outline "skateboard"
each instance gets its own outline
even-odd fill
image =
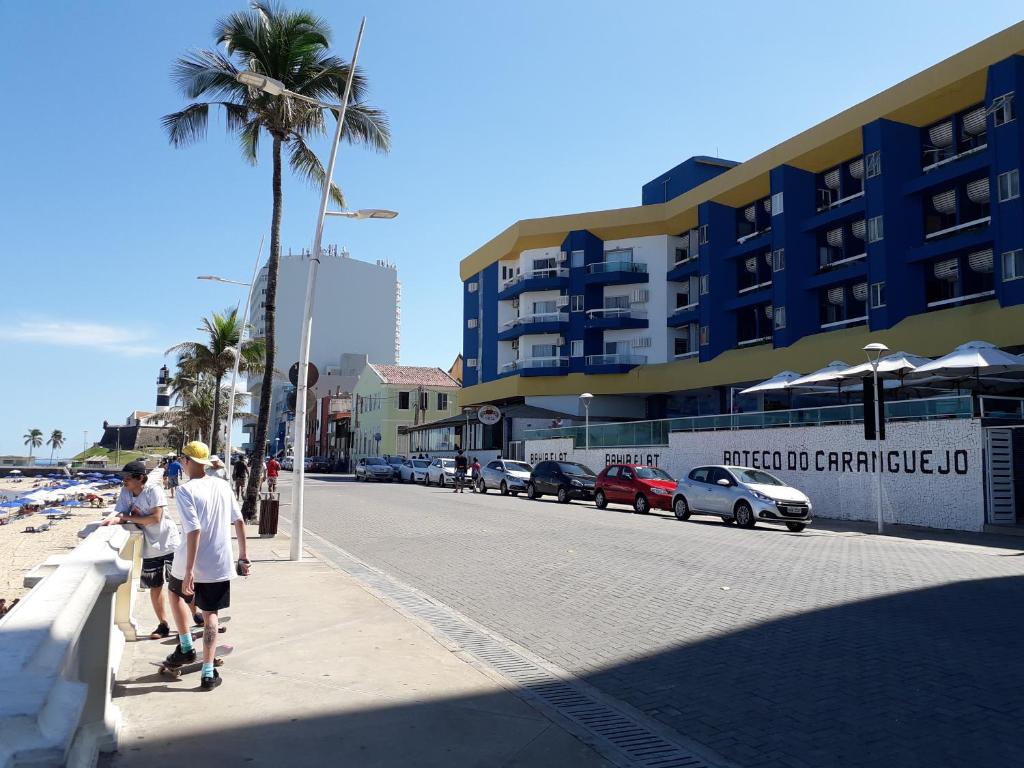
[[[182,678],[183,674],[195,672],[201,670],[203,662],[198,661],[179,666],[169,666],[165,660],[160,662],[151,662],[153,665],[158,667],[159,674],[176,679]],[[217,647],[214,662],[215,667],[223,666],[224,662],[224,657],[230,654],[234,647],[230,645],[222,645]]]

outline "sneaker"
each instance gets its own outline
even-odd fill
[[[211,690],[221,685],[222,680],[215,668],[212,676],[205,676],[201,678],[200,686],[202,690]]]
[[[173,652],[166,657],[165,664],[169,667],[179,667],[196,661],[196,652],[194,648],[187,652],[183,652],[179,642]]]
[[[164,622],[160,622],[156,628],[150,633],[149,638],[153,640],[166,638],[170,635],[168,624]]]

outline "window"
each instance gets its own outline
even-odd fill
[[[878,176],[882,174],[880,151],[877,150],[870,153],[865,156],[865,176],[869,179]]]
[[[877,242],[882,240],[884,236],[883,221],[883,216],[877,216],[868,219],[867,226],[868,242],[871,243]]]
[[[775,307],[773,311],[774,327],[775,330],[785,329],[786,325],[786,309],[784,305],[779,307]]]
[[[606,473],[606,477],[609,478],[617,477],[619,473],[619,466],[613,466],[609,467]]]
[[[631,303],[629,295],[621,295],[617,296],[604,296],[604,309],[629,309]]]
[[[785,268],[785,249],[778,249],[772,252],[772,268],[773,272],[783,271]]]
[[[701,346],[705,346],[709,344],[709,326],[701,326],[699,334],[700,340],[699,342]]]
[[[699,232],[698,241],[699,245],[704,245],[708,243],[708,225],[704,224],[699,227]]]
[[[420,410],[425,411],[429,409],[429,393],[423,390],[420,394],[420,401],[419,406]]]
[[[468,358],[466,361],[467,367],[472,368],[478,368],[478,358]]]
[[[710,276],[706,274],[700,276],[700,295],[708,295],[710,288]]]
[[[612,265],[631,265],[633,262],[633,248],[619,248],[606,251],[604,254],[605,261]]]
[[[437,393],[437,411],[448,411],[448,393]]]
[[[553,314],[557,312],[557,302],[554,300],[549,300],[545,301],[537,301],[532,303],[532,311],[534,315],[545,314]]]
[[[696,256],[696,254],[691,255],[689,248],[685,247],[677,247],[675,250],[675,264],[680,264],[691,259],[692,256]]]
[[[467,288],[468,292],[473,293],[477,292],[479,286],[478,282],[475,281],[468,283]]]
[[[885,282],[876,282],[871,285],[871,308],[880,308],[885,306]]]
[[[539,271],[557,268],[556,259],[552,257],[553,258],[533,259],[533,271]]]
[[[572,295],[570,298],[570,310],[573,312],[580,312],[584,310],[584,295]]]
[[[999,96],[993,99],[992,105],[989,110],[993,116],[993,124],[997,127],[1002,125],[1015,119],[1014,92]]]
[[[582,268],[584,265],[585,255],[583,250],[575,250],[571,252],[570,261],[570,266],[573,268]]]
[[[478,319],[472,318],[467,321],[467,327],[470,329],[474,329],[478,327]]]
[[[771,196],[771,213],[773,217],[783,213],[783,192],[777,192]]]
[[[546,358],[557,357],[559,354],[559,350],[557,346],[553,344],[533,344],[531,347],[531,356],[535,358]]]
[[[1018,169],[1013,169],[998,175],[998,193],[1000,202],[1005,202],[1019,197],[1019,174]]]
[[[1024,278],[1024,250],[1020,249],[1016,249],[1002,254],[1002,280],[1006,281]]]
[[[584,351],[583,340],[572,340],[570,346],[570,353],[571,357],[583,357]]]

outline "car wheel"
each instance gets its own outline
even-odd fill
[[[537,492],[534,484],[531,482],[527,484],[527,495],[529,499],[534,500],[541,498],[542,494]]]
[[[677,519],[685,521],[689,519],[691,515],[686,499],[682,496],[678,496],[673,503],[673,511]]]
[[[501,495],[506,496],[509,494],[507,483],[503,479],[500,486],[500,491]]]
[[[482,478],[477,483],[477,488],[478,492],[482,494],[486,494],[488,490],[486,484]]]
[[[633,507],[635,512],[639,514],[648,514],[650,510],[650,506],[648,501],[644,495],[640,493],[638,493],[634,501]]]
[[[570,502],[570,497],[567,489],[563,486],[558,489],[557,498],[559,503],[565,504]]]
[[[735,512],[735,517],[737,525],[742,528],[753,528],[756,523],[751,507],[745,502],[741,501],[736,505]]]
[[[804,531],[806,527],[806,523],[794,522],[787,522],[786,525],[789,530],[793,532],[800,532]]]
[[[424,486],[426,487],[430,487],[430,482],[429,475],[425,475],[423,481]]]
[[[735,522],[735,518],[730,516],[725,516],[721,518],[721,522],[726,525],[731,525]]]
[[[607,506],[607,500],[605,495],[602,490],[598,490],[595,495],[595,506],[599,509],[605,509]]]

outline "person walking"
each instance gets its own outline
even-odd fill
[[[457,454],[454,460],[455,468],[455,484],[453,489],[453,493],[462,493],[468,466],[468,461],[461,448],[457,448]]]
[[[230,607],[230,583],[235,574],[246,576],[252,571],[247,555],[245,529],[239,505],[228,484],[206,474],[206,468],[210,463],[209,447],[199,441],[192,441],[183,448],[183,470],[190,481],[179,489],[177,506],[185,538],[175,551],[168,585],[171,593],[171,607],[178,632],[178,645],[166,659],[165,665],[174,669],[197,659],[190,632],[187,601],[194,595],[196,607],[203,612],[203,660],[200,686],[202,690],[212,690],[221,684],[222,680],[214,665],[219,623],[219,611]],[[231,530],[234,526],[239,559],[232,568]]]
[[[472,492],[476,493],[478,484],[480,482],[481,466],[477,457],[473,457],[470,466],[470,486]]]
[[[280,472],[280,465],[276,458],[271,455],[266,464],[266,471],[268,487],[268,492],[273,493],[276,491],[277,480]]]
[[[136,525],[143,533],[140,586],[148,590],[158,625],[149,635],[149,639],[160,639],[168,637],[170,633],[165,596],[163,587],[169,574],[174,553],[180,543],[180,537],[177,526],[166,512],[167,503],[165,494],[159,485],[150,482],[144,461],[137,460],[127,463],[122,470],[122,488],[115,504],[116,516],[106,518],[100,525]]]
[[[226,481],[228,480],[226,468],[223,462],[218,455],[215,454],[210,456],[210,464],[206,470],[206,474]]]
[[[167,476],[170,499],[175,497],[175,489],[178,487],[183,470],[177,456],[173,456],[167,467]]]
[[[234,483],[235,495],[239,501],[242,497],[249,472],[248,467],[244,459],[240,457],[235,462],[232,469],[232,476]]]

